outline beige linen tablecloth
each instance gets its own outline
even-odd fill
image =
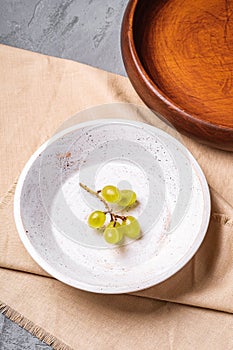
[[[194,258],[179,272],[171,278],[159,285],[133,295],[99,295],[80,291],[65,285],[49,276],[33,261],[21,243],[16,230],[13,217],[13,198],[18,176],[31,154],[58,129],[65,120],[82,109],[103,103],[118,102],[142,103],[134,91],[128,79],[74,62],[50,57],[0,45],[0,150],[1,154],[0,187],[0,288],[1,310],[12,319],[57,349],[134,349],[233,349],[233,167],[233,154],[211,149],[184,137],[184,142],[202,166],[211,189],[212,203],[212,212],[210,225],[204,242]],[[137,119],[155,125],[159,125],[159,121],[154,115],[145,120],[138,115]]]

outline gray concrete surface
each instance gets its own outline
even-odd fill
[[[33,336],[5,317],[4,315],[0,314],[0,349],[3,350],[48,350],[52,349],[51,347],[38,340],[37,338]]]
[[[128,0],[10,0],[0,0],[0,43],[58,57],[66,58],[81,62],[123,75],[125,75],[123,64],[120,51],[120,29],[122,17]],[[4,316],[0,314],[0,350],[46,350],[52,348],[44,344]]]
[[[125,72],[121,58],[120,49],[120,27],[123,14],[128,0],[36,0],[0,0],[0,43],[50,55],[74,60],[102,68],[109,71],[124,75]]]

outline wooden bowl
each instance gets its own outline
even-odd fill
[[[122,54],[127,73],[136,91],[146,104],[150,108],[175,127],[179,131],[202,142],[222,149],[233,150],[233,2],[220,0],[131,0],[128,5],[123,19],[121,37]]]

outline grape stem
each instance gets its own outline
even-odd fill
[[[125,216],[123,216],[115,214],[114,215],[115,218],[119,218],[123,221],[127,220],[127,217]]]
[[[107,202],[100,196],[99,191],[95,192],[95,191],[91,189],[87,186],[81,183],[79,183],[80,186],[89,193],[97,197],[104,205],[107,210],[108,213],[109,211],[110,215],[112,211]]]
[[[101,191],[95,191],[91,189],[87,186],[80,182],[79,184],[80,186],[81,187],[89,193],[97,197],[104,205],[107,210],[105,213],[106,214],[110,214],[111,220],[112,221],[114,221],[114,227],[118,218],[124,221],[128,218],[125,216],[118,215],[114,213],[108,204],[104,199],[99,193],[101,193]]]

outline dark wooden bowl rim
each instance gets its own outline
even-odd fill
[[[141,77],[148,88],[160,99],[168,106],[172,109],[177,111],[177,112],[185,117],[191,124],[197,122],[197,119],[199,124],[208,128],[211,127],[216,133],[220,129],[229,132],[233,132],[232,128],[227,127],[225,126],[217,125],[208,121],[207,123],[205,120],[199,118],[195,118],[190,114],[181,109],[177,104],[168,97],[162,91],[149,76],[143,66],[139,58],[134,42],[133,31],[134,31],[133,26],[134,25],[133,20],[136,8],[140,0],[130,0],[127,7],[128,13],[127,12],[128,22],[128,27],[127,34],[129,46],[132,56],[135,65]]]

